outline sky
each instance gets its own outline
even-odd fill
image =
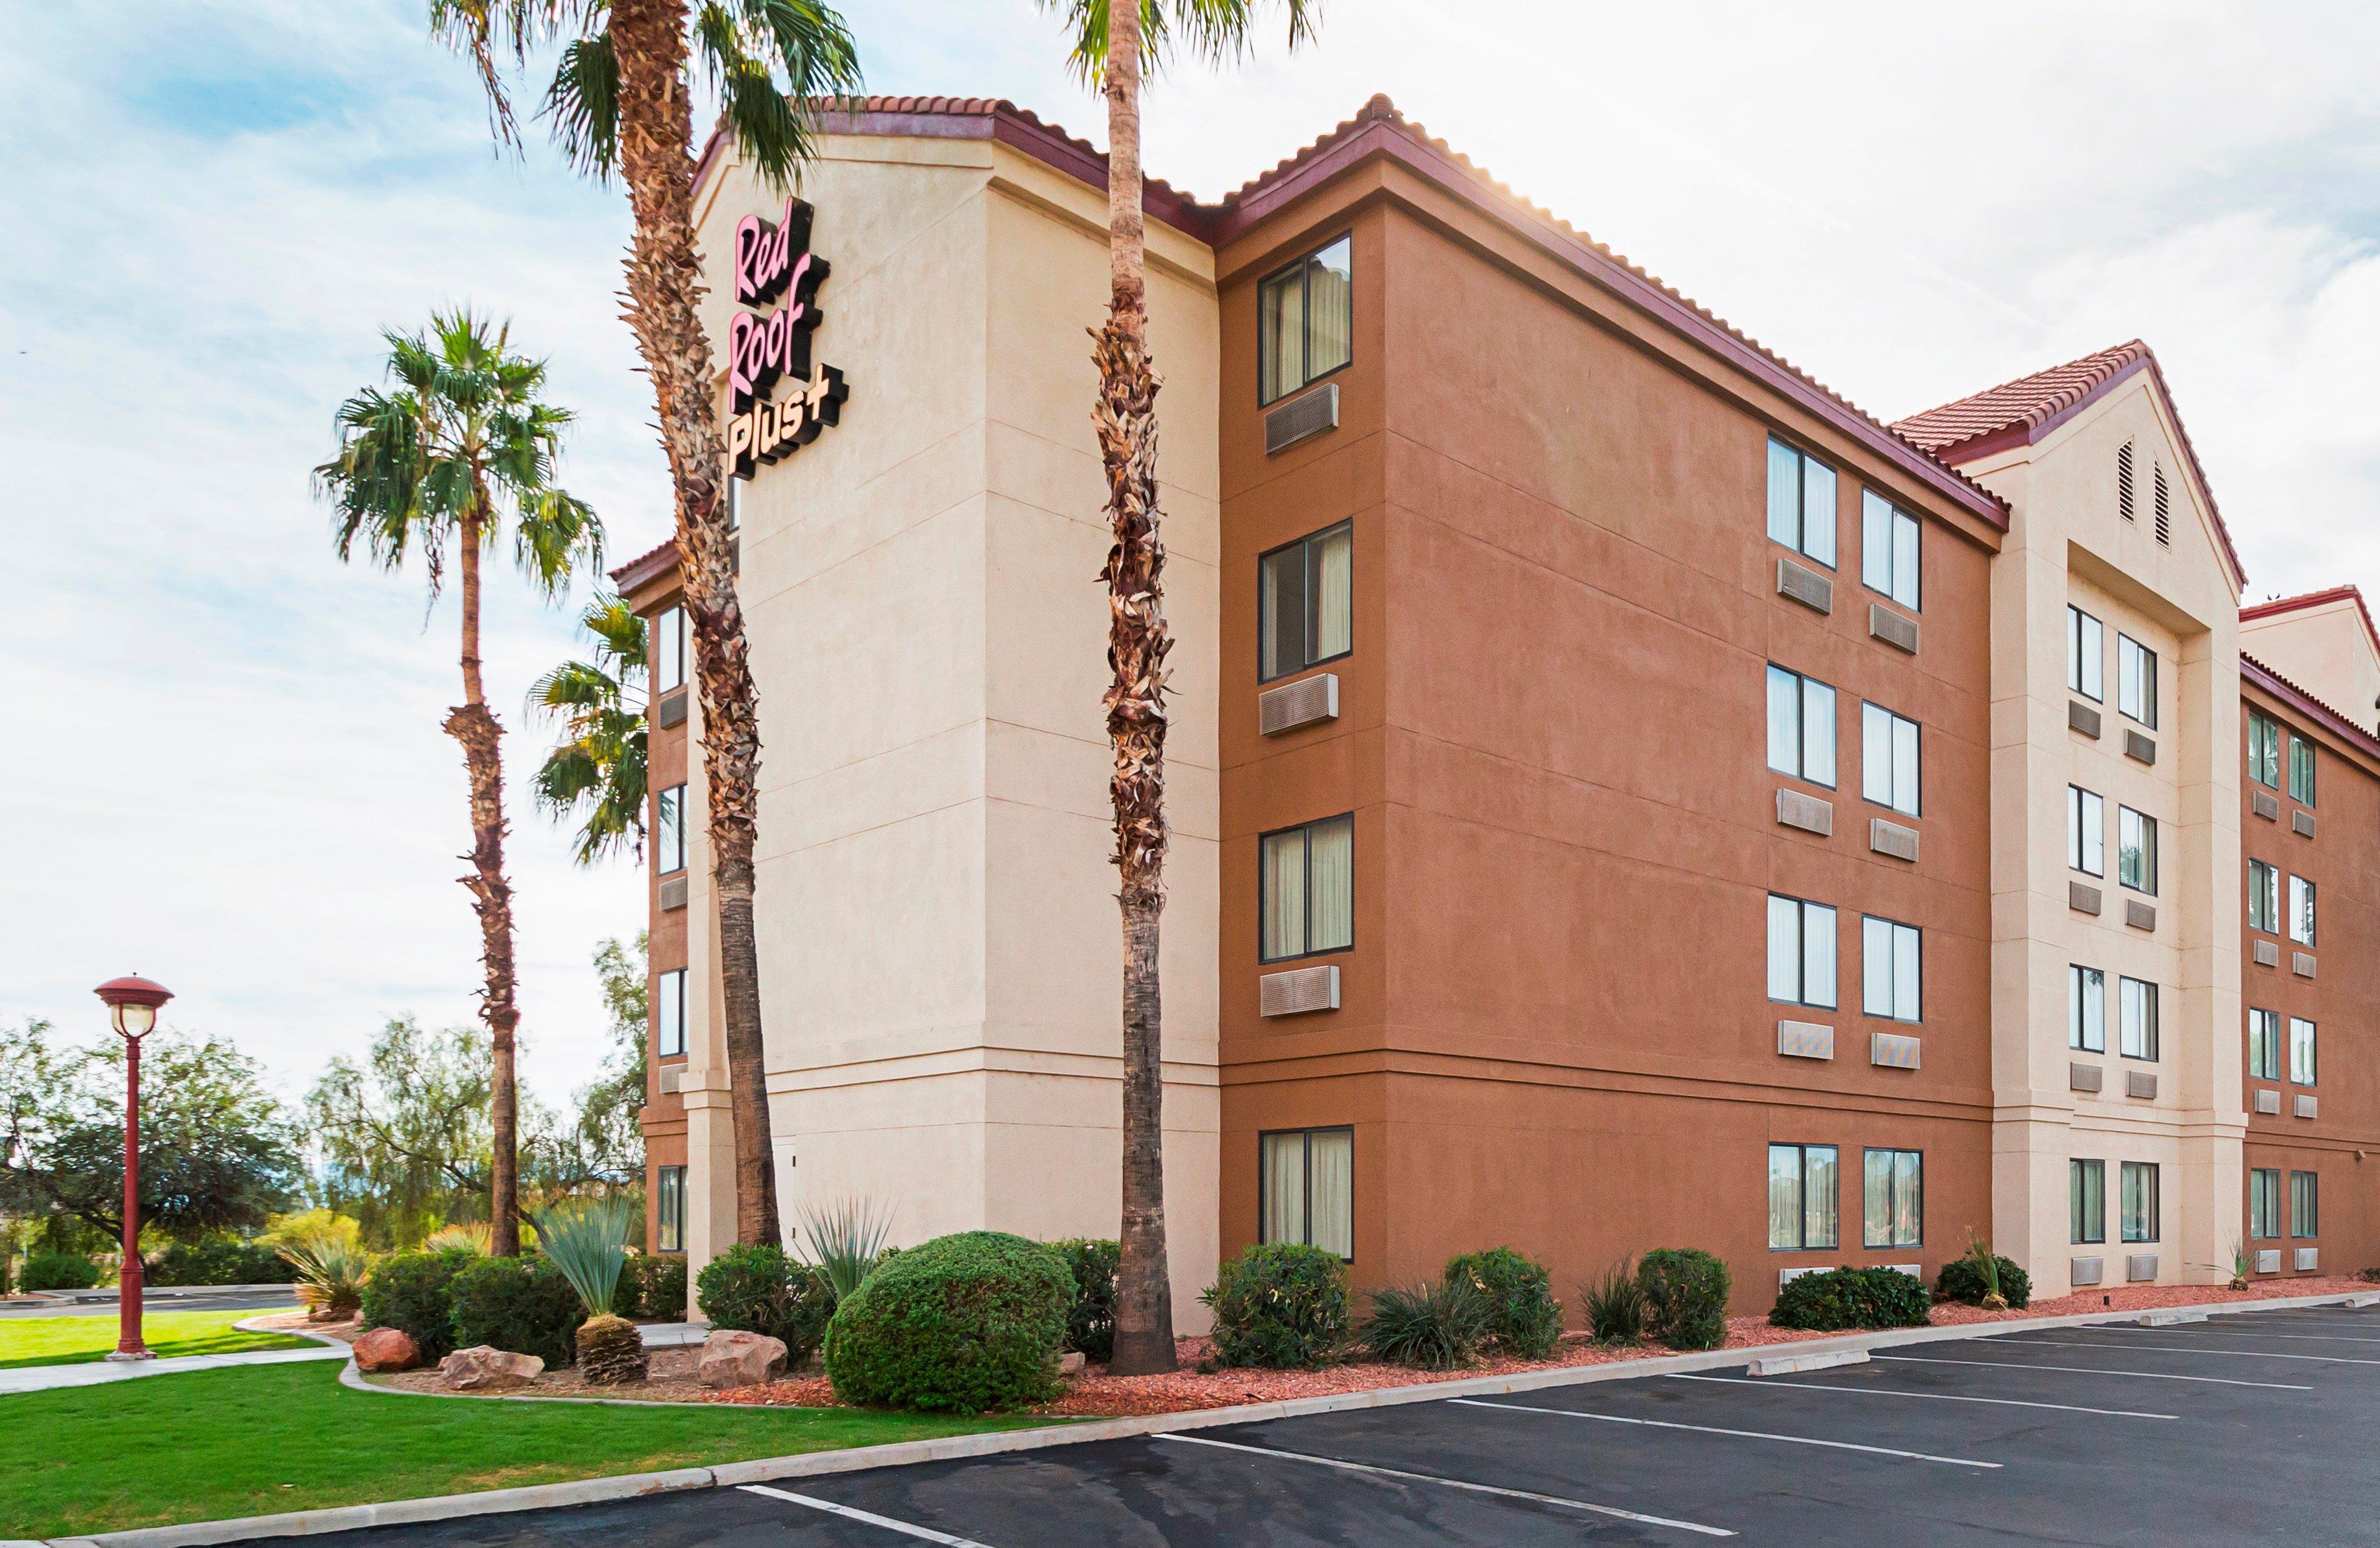
[[[668,491],[648,391],[618,307],[625,196],[571,174],[533,125],[522,154],[496,154],[472,72],[425,34],[422,0],[0,1],[11,43],[0,59],[0,541],[16,616],[0,634],[0,676],[17,693],[0,786],[24,822],[0,867],[0,1037],[36,1017],[74,1041],[103,1030],[92,984],[138,970],[177,991],[167,1024],[236,1041],[289,1099],[397,1014],[451,1026],[475,1016],[479,943],[461,876],[468,837],[461,757],[438,725],[458,693],[454,603],[430,610],[423,576],[338,563],[308,474],[334,451],[336,403],[380,376],[386,330],[461,303],[511,322],[515,347],[551,362],[550,397],[577,413],[561,478],[605,518],[615,564],[668,535]],[[1212,199],[1288,156],[1378,93],[1527,197],[1625,254],[1885,420],[2137,336],[2155,347],[2244,560],[2252,599],[2380,577],[2380,376],[2367,361],[2380,309],[2380,12],[2367,6],[2112,0],[1991,6],[1614,4],[1595,0],[1325,0],[1319,43],[1289,55],[1274,10],[1251,58],[1223,72],[1177,65],[1151,87],[1144,134],[1151,173]],[[589,957],[600,940],[640,928],[645,889],[630,861],[581,871],[522,787],[547,735],[523,716],[528,685],[573,651],[577,591],[551,604],[500,568],[488,588],[486,670],[506,736],[527,1084],[550,1105],[592,1077],[608,1038]],[[1065,71],[1059,25],[1028,0],[844,0],[872,91],[1008,97],[1097,143],[1104,111]]]

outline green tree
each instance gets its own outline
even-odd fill
[[[161,1030],[145,1039],[142,1054],[140,1208],[143,1226],[172,1239],[192,1241],[217,1231],[253,1231],[295,1201],[304,1179],[298,1136],[282,1108],[263,1088],[257,1067],[225,1041]],[[35,1019],[0,1039],[0,1214],[66,1220],[110,1240],[122,1236],[125,1050],[112,1034],[86,1046],[55,1043],[50,1025]]]
[[[304,1100],[307,1118],[318,1161],[320,1202],[357,1218],[368,1238],[377,1243],[410,1247],[442,1225],[484,1219],[493,1150],[489,1094],[493,1073],[489,1036],[468,1028],[428,1032],[410,1016],[389,1020],[360,1064],[344,1056],[334,1057]]]
[[[340,454],[315,469],[316,487],[334,505],[336,554],[348,561],[359,542],[382,567],[395,571],[416,550],[425,562],[432,604],[440,595],[450,554],[459,569],[463,703],[450,711],[443,727],[461,745],[468,775],[473,870],[464,878],[480,923],[484,976],[481,1014],[492,1039],[491,1218],[496,1255],[518,1253],[516,1003],[512,891],[504,871],[501,729],[483,691],[480,652],[481,559],[509,530],[516,567],[549,599],[562,593],[577,567],[601,563],[603,530],[591,508],[555,483],[555,458],[571,414],[541,400],[547,368],[509,349],[508,329],[456,311],[433,314],[429,329],[414,335],[387,332],[389,390],[367,386],[337,410]]]
[[[605,181],[617,172],[632,206],[633,238],[626,266],[627,314],[652,386],[674,485],[676,542],[699,692],[723,1018],[735,1154],[738,1240],[750,1243],[780,1241],[763,1056],[758,950],[753,918],[759,722],[722,490],[726,458],[712,387],[713,353],[698,316],[701,266],[693,234],[692,59],[697,54],[722,104],[722,122],[742,160],[777,188],[815,154],[816,114],[833,95],[857,91],[861,78],[856,45],[841,16],[820,0],[429,0],[431,30],[471,57],[488,91],[495,133],[507,143],[518,139],[504,70],[559,41],[559,67],[544,93],[543,111],[574,165]]]
[[[581,615],[581,627],[593,642],[592,659],[566,661],[540,679],[528,692],[531,715],[562,724],[561,737],[532,780],[536,803],[556,822],[577,820],[579,832],[573,857],[583,867],[624,849],[641,855],[647,787],[647,723],[645,708],[647,627],[618,596],[601,591]]]
[[[1039,0],[1044,8],[1062,12],[1074,41],[1069,62],[1107,99],[1111,299],[1108,322],[1093,336],[1100,385],[1092,413],[1108,481],[1111,546],[1101,576],[1109,591],[1111,685],[1103,697],[1113,757],[1111,786],[1123,945],[1122,1230],[1113,1370],[1124,1375],[1172,1371],[1176,1363],[1163,1206],[1161,1016],[1159,952],[1168,824],[1164,810],[1165,660],[1173,643],[1164,616],[1155,397],[1160,385],[1148,347],[1143,169],[1140,131],[1142,77],[1177,45],[1213,64],[1245,53],[1261,0],[1148,0],[1113,7],[1105,0]],[[1312,38],[1318,0],[1281,0],[1292,47]]]

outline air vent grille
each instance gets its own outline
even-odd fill
[[[1339,386],[1332,382],[1269,410],[1264,418],[1266,454],[1274,455],[1309,437],[1336,428],[1339,423]]]
[[[2170,546],[2171,537],[2168,482],[2160,463],[2154,469],[2155,534],[2158,544]]]
[[[2119,448],[2117,461],[2119,514],[2125,521],[2135,521],[2134,469],[2134,444],[2128,441]]]

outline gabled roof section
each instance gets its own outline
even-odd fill
[[[2016,445],[2035,444],[2094,402],[2143,371],[2151,376],[2175,430],[2187,469],[2212,519],[2220,546],[2235,576],[2245,585],[2245,572],[2161,369],[2146,343],[2137,338],[1895,421],[1891,428],[1901,437],[1949,466],[1966,465]]]
[[[2243,653],[2240,657],[2241,680],[2266,692],[2300,714],[2317,724],[2380,765],[2380,740],[2333,707],[2255,659]]]
[[[2380,629],[2375,629],[2372,616],[2357,586],[2350,584],[2244,606],[2239,611],[2242,623],[2282,616],[2316,608],[2338,602],[2352,601],[2375,657],[2380,657]]]
[[[616,590],[624,594],[638,590],[672,572],[679,562],[676,545],[674,536],[646,553],[625,562],[608,572]]]

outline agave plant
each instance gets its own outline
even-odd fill
[[[801,1231],[810,1239],[809,1264],[832,1288],[838,1302],[856,1290],[881,1255],[892,1224],[892,1211],[872,1196],[849,1197],[820,1205],[804,1204],[798,1209]]]
[[[343,1235],[326,1232],[281,1248],[280,1256],[299,1273],[294,1294],[313,1321],[336,1322],[354,1317],[359,1310],[362,1282],[370,1267],[369,1256]]]
[[[1974,1264],[1985,1292],[1978,1302],[1984,1310],[2008,1310],[2009,1302],[2002,1289],[1998,1259],[1988,1242],[1971,1227],[1967,1256]]]
[[[541,1250],[574,1289],[589,1315],[577,1332],[577,1357],[583,1377],[590,1386],[645,1382],[649,1361],[637,1326],[610,1310],[626,1257],[625,1245],[631,1223],[630,1204],[622,1198],[567,1201],[540,1212],[535,1221]]]
[[[2228,1286],[2232,1290],[2243,1290],[2249,1288],[2252,1262],[2251,1252],[2243,1240],[2236,1237],[2232,1253],[2231,1276]]]
[[[491,1226],[485,1223],[447,1225],[424,1238],[422,1246],[425,1250],[435,1252],[460,1249],[480,1256],[491,1255],[492,1237]]]

